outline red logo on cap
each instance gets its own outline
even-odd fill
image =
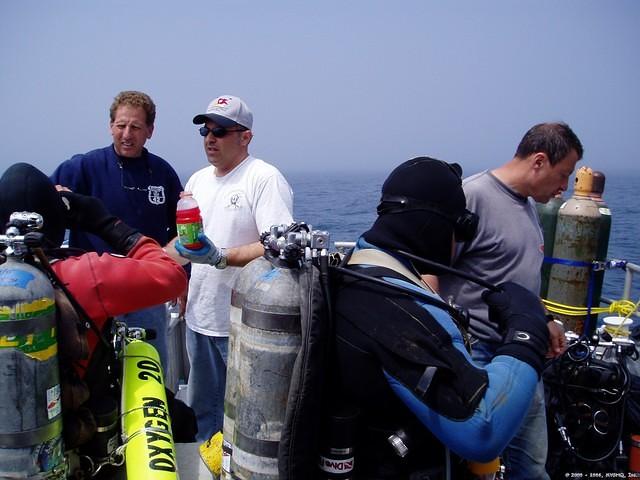
[[[220,98],[217,100],[217,104],[220,105],[228,105],[228,99],[224,98]]]

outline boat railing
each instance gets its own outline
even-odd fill
[[[356,243],[357,242],[347,241],[335,241],[334,245],[337,251],[341,254],[346,254],[348,250],[354,247]]]
[[[623,288],[622,299],[613,299],[606,297],[601,297],[601,303],[609,305],[616,301],[623,300],[636,301],[639,299],[632,299],[631,296],[634,274],[640,273],[640,265],[628,262],[625,265],[625,279]],[[355,247],[355,242],[338,241],[333,243],[337,251],[342,254],[346,253],[349,249]],[[640,315],[637,310],[631,314],[635,317],[640,318]]]
[[[640,265],[628,262],[625,266],[625,279],[624,283],[622,296],[621,300],[637,301],[637,299],[631,298],[632,286],[633,286],[634,274],[640,273]],[[611,304],[616,300],[606,297],[601,297],[601,302],[607,304]],[[640,318],[640,314],[638,312],[636,307],[636,311],[631,314],[634,316]]]

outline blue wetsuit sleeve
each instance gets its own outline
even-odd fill
[[[538,381],[536,372],[527,364],[511,357],[499,356],[485,367],[489,376],[489,386],[471,418],[460,421],[445,417],[427,406],[411,390],[384,372],[393,391],[416,416],[440,441],[457,454],[464,458],[482,462],[487,462],[499,456],[518,429],[527,412]]]
[[[509,356],[496,356],[484,368],[488,375],[488,387],[472,416],[463,420],[455,420],[444,416],[426,405],[414,392],[385,371],[385,376],[393,391],[419,420],[427,428],[445,445],[461,457],[475,461],[486,462],[498,457],[519,428],[527,412],[538,382],[538,376],[535,370],[526,363]],[[476,366],[465,348],[462,336],[458,328],[446,312],[428,305],[421,304],[451,336],[453,346],[463,354],[470,364]]]

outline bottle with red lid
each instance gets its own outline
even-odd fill
[[[184,193],[178,201],[176,211],[176,222],[178,237],[182,245],[186,248],[195,250],[203,247],[202,243],[198,240],[198,236],[203,230],[202,220],[199,208],[197,202],[191,193]]]

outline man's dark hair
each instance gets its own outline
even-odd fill
[[[146,125],[151,126],[154,124],[156,115],[156,107],[150,96],[142,92],[136,91],[122,91],[115,97],[110,109],[110,121],[113,122],[115,121],[116,112],[119,107],[123,105],[127,105],[133,107],[141,107],[145,111],[146,117]]]
[[[578,159],[581,159],[583,155],[583,147],[577,136],[566,123],[559,122],[557,123],[543,123],[535,125],[527,131],[517,148],[515,156],[519,158],[525,158],[530,155],[539,152],[545,153],[548,157],[551,165],[555,165],[570,154],[571,150],[575,150],[578,155]]]

